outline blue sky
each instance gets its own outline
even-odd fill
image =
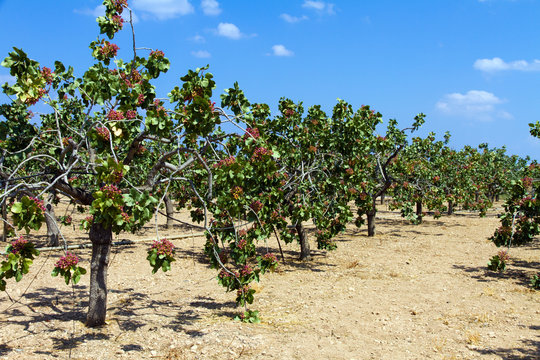
[[[405,127],[418,112],[428,115],[421,134],[433,131],[442,136],[446,130],[452,133],[451,143],[455,148],[487,142],[494,148],[506,145],[509,153],[540,159],[540,140],[530,137],[527,124],[540,120],[540,59],[540,0],[489,0],[329,1],[289,0],[259,1],[235,0],[127,0],[136,18],[135,30],[137,46],[163,50],[172,63],[171,70],[157,83],[159,95],[164,97],[189,69],[209,65],[217,83],[217,95],[237,81],[251,102],[267,102],[274,110],[281,96],[304,102],[305,107],[319,103],[329,114],[338,97],[347,101],[356,108],[367,103],[388,119],[395,118]],[[92,63],[88,44],[97,38],[98,28],[94,18],[102,12],[100,1],[86,0],[25,1],[0,0],[0,56],[4,58],[13,46],[21,48],[44,66],[52,67],[56,59],[74,67],[78,75]],[[120,47],[120,57],[130,58],[130,32],[126,29],[114,40]],[[9,81],[8,70],[0,67],[0,82]]]

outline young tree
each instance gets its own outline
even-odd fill
[[[37,230],[44,220],[43,196],[53,191],[80,205],[90,214],[82,224],[89,232],[92,249],[90,284],[90,297],[87,321],[88,326],[99,326],[105,323],[106,310],[108,265],[113,233],[138,230],[150,220],[159,201],[155,194],[166,195],[169,184],[175,176],[188,182],[196,192],[195,172],[189,170],[196,164],[208,168],[204,155],[217,140],[211,136],[220,119],[210,100],[214,85],[211,75],[200,70],[192,71],[184,78],[183,91],[192,97],[187,104],[177,96],[174,89],[171,95],[172,109],[166,109],[163,101],[157,98],[151,81],[169,69],[169,61],[160,50],[151,51],[147,59],[138,55],[141,50],[133,44],[133,58],[128,63],[116,58],[118,46],[109,42],[123,26],[122,12],[127,8],[126,0],[105,0],[106,15],[98,18],[99,30],[110,39],[99,39],[90,45],[95,62],[80,78],[74,77],[74,69],[55,61],[54,70],[41,66],[19,49],[14,49],[2,63],[16,79],[15,85],[3,85],[4,94],[13,97],[11,103],[2,105],[1,144],[4,154],[0,169],[4,184],[1,200],[5,204],[9,199],[21,198],[10,206],[17,229]],[[17,281],[27,271],[32,257],[37,254],[29,250],[21,251],[18,246],[9,248],[11,260],[4,262],[0,278],[10,278],[13,272]],[[148,257],[155,270],[158,263],[164,271],[169,269],[171,250],[161,239]],[[76,257],[67,254],[53,273],[67,275],[67,280],[77,281],[82,271],[77,265]],[[40,114],[39,125],[31,125],[28,109],[38,101],[49,107],[50,113]],[[38,194],[32,198],[26,194]]]

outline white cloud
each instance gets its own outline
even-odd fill
[[[492,59],[479,59],[475,61],[474,66],[475,69],[485,72],[493,72],[509,70],[524,71],[540,71],[540,60],[534,60],[530,62],[523,60],[519,60],[510,62],[506,62],[500,58],[496,57]]]
[[[87,8],[79,9],[75,9],[74,12],[80,14],[88,15],[94,17],[104,16],[105,14],[105,6],[103,5],[98,5],[93,9]]]
[[[335,5],[331,3],[327,3],[323,1],[322,1],[305,0],[303,4],[302,3],[302,7],[315,10],[319,12],[325,12],[331,15],[335,14],[335,13],[334,9]]]
[[[134,10],[138,10],[146,14],[149,14],[159,20],[165,20],[174,18],[180,15],[186,15],[194,12],[194,9],[189,0],[133,0],[132,6]]]
[[[306,8],[311,8],[319,11],[324,9],[325,7],[325,3],[322,1],[315,1],[305,0],[303,5],[302,6]]]
[[[198,43],[203,43],[207,40],[204,37],[198,34],[194,36],[188,39],[188,40]]]
[[[200,51],[192,51],[191,53],[194,57],[201,58],[210,58],[211,56],[211,55],[208,51],[202,50],[198,50]]]
[[[283,45],[280,44],[272,46],[273,54],[275,56],[293,56],[294,54],[295,53],[288,49]]]
[[[239,39],[244,36],[240,31],[238,27],[235,25],[231,23],[219,23],[217,30],[218,35],[221,36],[236,40]]]
[[[289,23],[296,23],[308,19],[308,17],[304,15],[300,17],[293,16],[285,13],[280,15],[280,18]]]
[[[8,75],[0,74],[0,85],[2,85],[6,83],[6,82],[11,85],[15,83],[16,82],[16,78],[10,75]]]
[[[213,16],[218,15],[220,14],[222,10],[220,9],[218,1],[214,0],[202,0],[201,2],[201,6],[205,15]]]
[[[506,102],[499,98],[492,93],[481,90],[471,90],[464,94],[458,93],[447,94],[435,104],[436,109],[445,114],[464,117],[484,121],[490,121],[495,118],[510,119],[514,118],[511,114],[503,110],[498,109],[497,105]]]

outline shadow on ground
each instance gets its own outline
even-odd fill
[[[501,347],[497,348],[483,349],[476,349],[477,352],[483,355],[494,355],[507,360],[517,360],[534,359],[538,359],[540,354],[540,336],[537,336],[537,339],[527,339],[521,340],[522,345],[521,347],[507,348]],[[540,330],[540,326],[529,326],[533,330]]]

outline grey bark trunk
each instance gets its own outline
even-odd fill
[[[383,205],[384,203],[385,198],[385,194],[384,193],[380,195],[380,204]]]
[[[2,241],[7,241],[8,227],[9,225],[5,222],[3,222],[3,226]],[[5,200],[4,202],[1,210],[2,214],[2,218],[6,220],[7,222],[7,204]]]
[[[368,232],[368,236],[371,237],[375,235],[375,219],[376,211],[372,210],[367,213],[367,220]]]
[[[449,201],[448,204],[448,209],[447,214],[449,215],[453,215],[454,211],[454,206],[453,201]]]
[[[48,246],[55,247],[59,245],[59,229],[56,220],[54,208],[50,197],[45,206],[46,211],[45,212],[45,221],[47,229],[47,242]]]
[[[421,223],[422,221],[422,216],[423,218],[422,211],[422,203],[421,201],[417,201],[416,204],[416,214],[418,218],[418,223]]]
[[[305,228],[303,226],[301,222],[300,222],[296,224],[296,230],[298,235],[300,239],[300,244],[301,250],[299,259],[302,260],[307,260],[305,261],[311,260],[310,247]]]
[[[112,232],[110,228],[106,228],[101,224],[95,223],[91,226],[89,235],[92,245],[91,273],[90,276],[90,289],[89,306],[86,324],[89,327],[94,327],[104,325],[106,316],[107,306],[107,275],[112,239]]]
[[[173,220],[174,208],[173,203],[169,197],[170,196],[165,196],[164,199],[165,206],[167,218],[166,221],[166,229],[169,229],[173,227]]]

